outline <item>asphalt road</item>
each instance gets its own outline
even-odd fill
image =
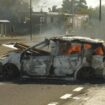
[[[28,79],[24,79],[26,80],[11,82],[0,82],[0,105],[63,105],[67,103],[69,100],[70,104],[72,101],[78,100],[79,95],[80,95],[84,94],[87,90],[88,86],[88,84],[81,83],[77,83],[65,81],[49,80],[40,80],[36,79],[32,80]],[[73,90],[78,89],[75,91]],[[75,98],[76,96],[76,100]]]

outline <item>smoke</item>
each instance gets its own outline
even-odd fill
[[[84,24],[82,28],[75,28],[71,33],[71,34],[80,35],[87,36],[91,37],[98,38],[105,40],[105,7],[103,7],[102,10],[102,19],[103,20],[99,21],[99,15],[98,10],[100,9],[97,9],[97,13],[94,15],[96,16],[94,16],[90,18],[89,18],[88,22]]]
[[[38,9],[39,11],[39,5],[41,2],[41,0],[31,0],[33,9],[35,10]],[[22,0],[25,2],[29,3],[30,6],[30,0]]]
[[[54,5],[58,6],[56,7],[61,7],[62,1],[63,0],[38,0],[40,1],[35,0],[37,1],[33,2],[33,7],[34,11],[40,11],[42,9],[44,11],[48,11],[48,8],[50,8]]]
[[[79,29],[75,28],[71,33],[71,34],[78,35],[87,36],[95,38],[99,38],[105,40],[105,21],[104,20],[100,21],[96,19],[94,19],[90,20],[90,23],[85,27],[83,27]]]
[[[53,36],[62,35],[60,34],[64,35],[65,31],[64,27],[62,26],[64,25],[59,25],[53,24],[53,26],[50,22],[47,26],[48,27],[42,27],[41,30],[40,34],[42,35],[46,35],[51,36],[51,35]]]
[[[105,21],[101,21],[101,22],[95,19],[92,19],[90,24],[85,27],[79,28],[74,28],[74,30],[69,34],[77,35],[86,36],[94,38],[99,38],[105,40],[105,27],[104,29],[105,25]]]

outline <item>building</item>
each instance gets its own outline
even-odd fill
[[[33,31],[34,31],[45,34],[64,34],[65,33],[66,25],[66,21],[64,21],[68,19],[66,18],[70,18],[70,14],[67,14],[55,12],[33,12],[32,17],[32,23]]]
[[[0,20],[0,36],[4,36],[8,34],[10,30],[10,21],[8,20]]]
[[[89,18],[89,16],[88,15],[84,15],[76,14],[74,17],[74,28],[81,28],[83,24],[83,22],[86,22]]]
[[[89,18],[88,15],[80,15],[76,14],[74,15],[66,13],[50,12],[33,12],[32,15],[32,27],[33,33],[48,34],[64,34],[68,31],[69,34],[70,32],[73,28],[81,28],[84,21],[85,21]],[[29,18],[25,18],[29,20],[24,23],[28,23],[26,22],[30,23],[30,19]]]

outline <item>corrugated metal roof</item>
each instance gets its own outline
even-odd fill
[[[7,20],[0,20],[0,23],[9,23],[11,21]]]

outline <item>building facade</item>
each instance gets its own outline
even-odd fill
[[[10,21],[8,20],[0,20],[0,36],[4,36],[8,34],[9,34],[10,30]]]

